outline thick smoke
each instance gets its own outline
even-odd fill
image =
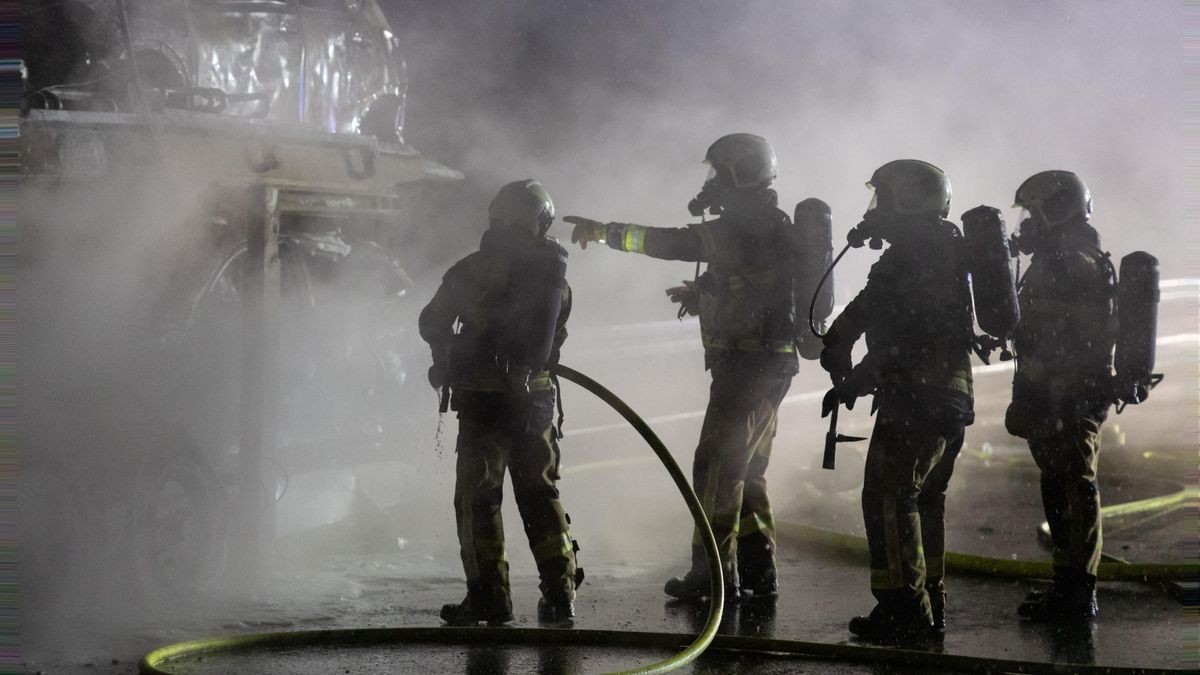
[[[1143,248],[1161,257],[1164,278],[1186,275],[1188,242],[1183,227],[1182,82],[1176,0],[953,3],[929,0],[907,2],[527,1],[448,3],[381,1],[407,58],[410,76],[405,140],[425,155],[466,173],[466,180],[399,237],[401,260],[417,283],[395,321],[408,323],[450,262],[474,248],[486,223],[486,204],[500,185],[522,177],[539,178],[555,198],[559,213],[654,225],[681,226],[690,220],[684,207],[704,179],[703,152],[716,137],[740,130],[764,135],[779,153],[781,209],[813,195],[832,204],[836,246],[871,199],[863,184],[884,161],[912,156],[945,168],[954,185],[953,217],[982,202],[1007,208],[1017,185],[1031,173],[1050,168],[1074,169],[1090,184],[1096,205],[1095,223],[1115,256]],[[141,328],[161,315],[157,304],[188,268],[225,246],[199,214],[210,212],[210,196],[183,176],[140,176],[89,191],[25,194],[22,199],[54,207],[22,216],[21,351],[23,400],[23,456],[68,435],[69,448],[52,472],[105,465],[70,460],[118,442],[119,436],[89,435],[93,420],[76,419],[75,393],[102,398],[139,377],[147,347]],[[451,503],[453,423],[447,419],[440,455],[432,450],[434,396],[421,389],[419,400],[396,416],[416,430],[382,456],[405,468],[360,477],[350,484],[390,502],[402,537],[436,539],[440,563],[455,566]],[[692,276],[693,266],[573,246],[568,277],[576,293],[572,330],[674,318],[662,290]],[[708,381],[693,353],[650,371],[619,392],[648,417],[702,408]],[[127,574],[126,542],[101,542],[105,532],[89,532],[81,548],[72,541],[40,541],[33,547],[65,569],[87,561],[84,589]],[[608,512],[563,490],[590,552],[646,551],[623,531],[606,531]],[[308,387],[315,407],[292,415],[319,421],[322,404],[346,406],[345,389],[323,388],[305,374],[305,354],[328,346],[291,336],[286,386]],[[312,511],[347,514],[345,473],[296,472],[290,490],[327,477],[337,504],[312,501]],[[860,287],[875,254],[858,250],[837,271],[837,296],[842,303]],[[680,504],[672,519],[646,525],[646,532],[671,531],[661,555],[683,554],[690,533]],[[568,429],[612,423],[572,390]],[[530,571],[514,510],[509,509],[510,554],[518,571]],[[668,441],[686,466],[700,421],[695,418]],[[606,367],[637,346],[612,337],[603,360],[584,361],[588,368]],[[52,493],[24,503],[61,511],[89,508]],[[604,440],[620,458],[640,442],[622,431]],[[677,501],[663,478],[653,494],[627,508]],[[92,607],[103,616],[128,601],[116,591]],[[347,310],[346,323],[362,322],[362,336],[377,335],[378,323]],[[818,425],[784,415],[782,426],[810,434]],[[797,379],[793,392],[822,387],[810,374]],[[49,604],[63,588],[40,588],[36,600]],[[136,476],[111,476],[112,491],[124,490]],[[574,337],[565,358],[586,359]],[[424,360],[412,364],[407,376],[423,379]],[[205,401],[227,412],[236,400]],[[570,231],[559,222],[552,231],[565,241]],[[203,375],[191,384],[201,393],[208,383]],[[609,521],[629,528],[628,513]],[[119,225],[100,232],[90,226],[99,222]]]
[[[561,211],[611,220],[678,226],[689,221],[684,206],[703,180],[702,154],[712,139],[735,130],[758,133],[774,143],[780,162],[778,188],[785,211],[807,196],[821,197],[833,207],[836,243],[864,212],[871,194],[862,186],[878,165],[906,156],[931,161],[947,171],[954,186],[953,216],[983,202],[1006,209],[1010,230],[1016,226],[1011,197],[1022,179],[1050,167],[1075,170],[1089,183],[1096,203],[1095,222],[1115,255],[1143,248],[1161,256],[1165,276],[1185,274],[1185,246],[1179,246],[1183,214],[1182,91],[1178,2],[1033,3],[859,2],[619,2],[510,2],[431,8],[422,3],[394,3],[392,19],[405,43],[412,75],[408,141],[468,173],[463,213],[453,214],[482,228],[485,202],[497,185],[530,174],[546,182]],[[579,288],[580,324],[669,316],[658,289],[691,272],[686,267],[589,252],[573,255],[570,277]],[[838,298],[844,301],[858,288],[872,256],[859,252],[838,271]],[[475,243],[464,233],[463,249]]]
[[[703,152],[715,138],[737,130],[761,134],[774,144],[781,164],[777,186],[783,210],[812,195],[832,204],[836,247],[865,210],[872,195],[864,186],[875,168],[895,158],[922,158],[946,169],[955,189],[951,218],[983,202],[1003,209],[1011,232],[1018,223],[1011,203],[1017,186],[1032,173],[1055,167],[1077,171],[1092,188],[1096,224],[1114,258],[1142,248],[1160,256],[1164,278],[1184,276],[1195,241],[1183,225],[1182,76],[1176,2],[804,2],[508,2],[456,6],[397,1],[389,10],[405,48],[412,76],[406,140],[468,175],[454,207],[443,210],[446,262],[472,248],[485,224],[486,203],[502,183],[525,176],[540,179],[555,197],[559,213],[652,225],[681,226],[690,220],[684,207],[704,179]],[[674,318],[662,290],[692,276],[694,266],[572,246],[568,277],[575,291],[574,329]],[[708,384],[697,353],[620,383],[619,391],[642,413],[665,415],[702,409]],[[654,493],[639,495],[629,519],[591,503],[573,508],[605,510],[592,516],[620,532],[588,532],[590,549],[643,555],[650,547],[627,534],[632,522],[651,538],[654,525],[636,514],[650,503],[678,510],[667,540],[686,550],[686,516],[665,479]],[[822,424],[810,407],[785,409],[771,477],[782,502],[797,490],[789,472],[818,454]],[[838,303],[854,296],[877,254],[863,249],[850,253],[836,272]],[[589,423],[587,395],[568,390],[568,459],[588,440],[569,436],[572,423]],[[698,428],[698,416],[667,442],[686,466]],[[638,337],[610,337],[609,359],[637,358]],[[827,387],[823,373],[806,367],[793,383],[793,394]],[[563,357],[582,368],[607,368],[612,361],[588,362],[575,333]],[[835,481],[862,464],[849,446]],[[612,441],[614,454],[641,452],[633,440]],[[567,478],[563,496],[570,507],[579,484]],[[871,420],[863,412],[856,431],[867,432]],[[565,242],[570,226],[551,229]],[[988,399],[987,415],[1005,402]]]

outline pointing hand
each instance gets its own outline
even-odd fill
[[[603,222],[577,216],[564,216],[563,221],[575,225],[571,235],[571,243],[578,243],[582,249],[586,249],[589,242],[605,243],[605,239],[607,232],[607,226]]]

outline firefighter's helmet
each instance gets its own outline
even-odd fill
[[[903,159],[888,162],[876,170],[867,184],[875,193],[868,211],[879,209],[880,215],[933,215],[944,218],[949,212],[952,191],[949,179],[941,169],[934,165],[920,160]]]
[[[554,204],[549,194],[537,180],[526,179],[509,183],[503,186],[491,202],[489,208],[489,224],[494,227],[499,226],[513,227],[540,236],[545,234],[553,221],[555,213]]]
[[[711,178],[718,178],[726,187],[735,188],[765,187],[773,182],[777,175],[777,157],[771,145],[762,137],[746,133],[734,133],[719,138],[707,150],[704,161],[711,166]]]
[[[1073,172],[1062,170],[1050,170],[1035,174],[1024,181],[1016,192],[1014,206],[1027,210],[1031,216],[1037,217],[1048,226],[1055,227],[1077,218],[1087,220],[1092,211],[1092,202],[1090,192],[1085,183]]]

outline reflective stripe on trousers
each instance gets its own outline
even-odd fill
[[[558,447],[550,424],[530,433],[510,418],[511,410],[497,409],[482,410],[460,409],[455,495],[455,507],[462,561],[468,582],[508,589],[508,566],[501,506],[505,473],[511,471],[514,495],[541,578],[544,593],[574,597],[575,558],[566,515],[560,502],[556,482],[558,478]]]
[[[872,591],[880,602],[898,602],[908,606],[899,609],[930,615],[928,588],[941,585],[944,566],[944,508],[945,492],[963,441],[962,424],[940,425],[929,420],[917,418],[908,407],[884,402],[879,411],[868,449],[862,497],[862,507],[870,554]]]
[[[750,523],[767,538],[773,551],[775,543],[774,521],[766,489],[765,475],[778,422],[778,407],[790,384],[792,377],[760,372],[757,368],[722,364],[714,369],[709,401],[693,466],[693,486],[700,489],[701,501],[716,538],[723,567],[731,576],[736,568],[736,542],[742,523]],[[697,533],[692,544],[698,546],[700,541]]]

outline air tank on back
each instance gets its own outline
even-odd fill
[[[970,269],[976,317],[980,328],[990,335],[1003,340],[1012,337],[1019,320],[1019,307],[1013,273],[1009,263],[1011,256],[1004,221],[999,209],[987,206],[979,206],[963,213],[962,219],[964,234],[969,254]]]
[[[832,261],[832,221],[831,210],[828,204],[818,198],[810,198],[797,203],[793,222],[799,233],[800,258],[796,278],[796,306],[800,316],[795,317],[799,351],[802,357],[810,360],[818,358],[823,345],[809,330],[808,311],[812,306],[812,322],[817,323],[822,322],[832,314],[834,303],[834,288],[832,271],[818,290],[822,277],[829,268]]]
[[[1128,403],[1139,403],[1147,398],[1149,389],[1155,382],[1153,372],[1156,356],[1157,308],[1159,300],[1159,266],[1157,258],[1142,250],[1124,256],[1121,261],[1117,294],[1118,331],[1115,354],[1117,397]]]
[[[505,323],[500,329],[500,353],[507,357],[510,374],[516,376],[523,372],[526,391],[529,374],[544,369],[553,349],[566,281],[567,251],[556,243],[546,240],[543,244],[531,247],[513,261],[508,284],[506,310],[502,315]],[[511,384],[520,387],[521,383],[514,379]]]

